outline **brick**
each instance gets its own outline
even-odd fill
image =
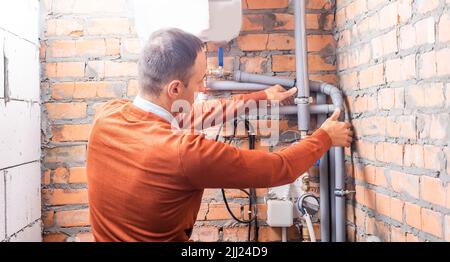
[[[67,119],[82,118],[86,117],[87,104],[85,103],[53,103],[49,104],[46,104],[46,108],[48,116],[51,119]]]
[[[447,114],[435,114],[431,115],[431,122],[429,130],[429,137],[432,139],[444,139],[449,136],[448,132],[450,124],[450,116]]]
[[[395,90],[391,88],[387,88],[379,90],[378,97],[378,104],[380,109],[387,110],[391,110],[394,108],[395,104]]]
[[[105,62],[103,61],[88,61],[86,66],[85,75],[91,79],[105,78]]]
[[[62,233],[44,233],[43,238],[43,242],[65,242],[68,236],[66,234]]]
[[[123,62],[105,61],[105,77],[114,77],[133,76],[137,76],[137,64],[132,62]]]
[[[437,74],[438,76],[449,75],[450,73],[450,48],[447,48],[436,51],[436,56]]]
[[[287,8],[290,1],[286,0],[244,0],[243,3],[243,8],[246,9],[276,9]]]
[[[404,145],[395,144],[387,143],[382,143],[383,147],[383,161],[385,162],[389,162],[394,163],[398,165],[402,165],[403,163],[403,159]]]
[[[49,185],[50,184],[50,180],[51,170],[48,169],[44,171],[41,176],[41,184],[45,185]]]
[[[209,206],[209,211],[207,214],[206,219],[209,220],[221,220],[230,219],[231,217],[226,208],[225,204],[221,203],[210,203]],[[241,209],[239,204],[233,203],[229,203],[230,208],[231,210],[238,218],[241,217]]]
[[[332,29],[333,28],[334,16],[332,15],[320,14],[306,14],[306,26],[307,30],[311,29],[318,30],[325,30],[327,31]],[[280,18],[277,14],[276,20],[277,18],[277,23],[283,24],[281,25],[283,26],[278,26],[274,29],[289,30],[294,30],[295,27],[294,22],[294,17],[291,15],[280,16]]]
[[[93,234],[88,232],[86,233],[79,233],[75,235],[77,236],[75,236],[77,240],[77,241],[82,242],[95,242],[94,239]]]
[[[49,49],[49,56],[55,58],[59,58],[76,56],[77,55],[76,48],[76,41],[70,40],[58,40],[60,41],[55,41],[51,42]]]
[[[431,51],[421,55],[421,67],[419,68],[419,72],[420,78],[424,79],[428,78],[433,77],[437,74],[436,53],[435,51]]]
[[[444,13],[441,17],[439,21],[438,27],[439,41],[442,42],[446,42],[450,41],[450,14],[448,13]]]
[[[140,40],[137,38],[131,38],[133,39],[128,38],[123,41],[123,45],[124,51],[126,55],[139,55],[141,51],[142,47]]]
[[[349,30],[345,30],[340,33],[339,38],[337,42],[337,48],[339,48],[339,49],[347,46],[351,44],[352,40],[352,38]]]
[[[376,221],[375,224],[375,235],[379,236],[380,240],[383,242],[390,242],[390,233],[391,232],[390,227],[392,226],[387,223],[382,221]]]
[[[69,172],[68,172],[67,168],[58,168],[54,170],[53,179],[53,183],[56,184],[67,183],[68,181],[69,176]]]
[[[399,40],[400,48],[403,49],[408,49],[414,47],[416,44],[416,28],[411,24],[407,24],[409,25],[402,26],[400,29],[400,42]]]
[[[306,6],[306,9],[316,9],[325,10],[329,10],[333,7],[329,0],[315,0],[313,1],[307,1],[305,2]]]
[[[281,228],[275,228],[264,226],[262,227],[260,227],[259,236],[259,241],[261,242],[265,242],[280,241],[281,239]]]
[[[358,89],[358,77],[357,72],[354,72],[350,73],[343,75],[340,76],[341,82],[341,87],[344,89]]]
[[[132,97],[137,96],[138,92],[138,81],[136,80],[130,80],[128,83],[127,95],[128,97]]]
[[[375,185],[383,187],[387,187],[388,185],[384,172],[385,172],[384,169],[385,168],[377,167],[376,166]]]
[[[307,38],[308,52],[320,52],[320,51],[329,49],[334,50],[336,46],[336,44],[332,35],[308,35]],[[295,40],[291,42],[295,44]]]
[[[403,213],[404,203],[403,201],[396,198],[391,197],[390,200],[390,217],[400,222],[402,222],[403,218]]]
[[[87,146],[83,145],[82,146],[78,146],[58,147],[46,150],[44,160],[45,163],[51,163],[80,162],[84,162],[86,158],[86,147]]]
[[[237,37],[237,42],[239,46],[239,48],[243,51],[259,51],[266,50],[268,43],[269,35],[267,34],[248,34],[250,35],[245,35]]]
[[[265,71],[268,60],[269,59],[261,57],[257,56],[259,57],[242,57],[240,60],[241,66],[241,70],[250,73],[264,73]]]
[[[442,83],[430,83],[432,84],[427,84],[419,86],[414,86],[407,89],[406,96],[406,104],[407,108],[424,107],[442,107],[444,104],[444,87]]]
[[[424,152],[423,147],[422,145],[418,145],[412,144],[414,145],[405,145],[404,164],[405,166],[412,167],[417,167],[421,168],[425,166],[424,159]]]
[[[446,231],[445,235],[445,239],[447,242],[450,241],[450,215],[447,215],[445,218],[445,227]]]
[[[399,137],[400,135],[400,125],[396,122],[394,118],[386,118],[386,136],[389,137]]]
[[[45,32],[46,36],[69,36],[76,37],[83,36],[84,34],[84,30],[81,21],[73,19],[51,19],[47,20],[47,29]]]
[[[244,14],[242,17],[242,24],[241,31],[261,31],[264,29],[263,26],[264,16],[261,14]],[[275,18],[275,15],[272,15],[273,18]]]
[[[359,78],[360,88],[362,89],[373,86],[379,85],[384,83],[383,64],[377,64],[379,65],[372,66],[364,70],[360,71]]]
[[[415,5],[418,12],[419,13],[426,13],[438,7],[440,1],[438,0],[417,0],[419,1],[415,1]]]
[[[409,20],[411,18],[412,14],[412,0],[400,0],[398,3],[398,11],[399,21],[401,22],[405,22]]]
[[[87,191],[86,189],[44,189],[42,191],[43,195],[42,196],[43,200],[46,205],[61,205],[82,204],[88,204]]]
[[[267,205],[265,204],[257,204],[258,220],[266,220],[267,218]],[[248,212],[248,205],[245,205],[243,211],[243,217],[246,221],[247,220],[249,219]]]
[[[215,242],[219,240],[219,230],[217,227],[211,226],[194,226],[194,229],[191,238],[192,241],[211,242]]]
[[[382,8],[379,12],[379,16],[380,20],[379,29],[381,30],[396,25],[398,21],[398,13],[397,4],[398,3],[394,2]]]
[[[397,59],[390,60],[386,62],[386,78],[388,82],[407,80],[412,79],[414,78],[416,73],[415,64],[415,55],[410,55],[405,57]]]
[[[70,169],[69,183],[78,184],[83,184],[87,183],[86,167],[74,167]]]
[[[416,120],[415,116],[400,116],[399,118],[398,116],[398,121],[400,128],[400,137],[406,138],[409,139],[416,139]]]
[[[346,13],[345,14],[346,9],[344,8],[341,9],[336,11],[336,26],[339,28],[343,27],[343,25],[347,22]]]
[[[87,141],[89,137],[89,134],[91,129],[91,125],[89,124],[83,124],[81,125],[68,125],[56,126],[52,126],[52,141],[58,142],[73,141]]]
[[[51,211],[43,212],[42,213],[42,219],[44,227],[45,228],[49,228],[54,226],[54,212],[52,209]]]
[[[328,60],[327,62],[327,57],[323,57],[322,55],[309,55],[308,58],[308,68],[309,72],[320,71],[331,71],[336,70],[336,68],[335,64],[331,63]]]
[[[84,62],[61,62],[57,63],[48,63],[46,66],[47,76],[50,78],[72,78],[83,77],[84,75],[85,66]]]
[[[365,0],[357,0],[350,2],[350,3],[346,8],[346,15],[348,19],[352,19],[361,14],[367,11],[367,7],[366,2]]]
[[[76,52],[78,56],[87,57],[96,57],[105,56],[106,54],[106,41],[103,39],[89,39],[87,40],[78,40],[76,43]]]
[[[443,221],[442,214],[428,209],[422,208],[421,211],[421,222],[422,230],[433,235],[441,238],[443,237],[442,226]]]
[[[356,99],[354,101],[353,105],[352,112],[357,113],[363,112],[367,111],[367,106],[368,102],[367,100],[367,96],[362,96],[364,97],[359,97]]]
[[[440,162],[445,160],[444,159],[443,152],[442,152],[441,148],[435,146],[425,145],[424,148],[424,167],[428,169],[439,170],[441,166]]]
[[[406,242],[406,233],[400,228],[396,227],[392,227],[391,230],[391,241],[394,242]]]
[[[88,226],[89,224],[89,209],[82,209],[80,210],[73,210],[61,211],[57,211],[55,215],[56,219],[56,222],[57,226],[64,227],[75,227]]]
[[[270,50],[290,50],[295,49],[295,41],[294,37],[288,34],[269,34],[268,36],[267,49]]]
[[[282,72],[286,71],[293,72],[295,71],[296,67],[295,55],[273,55],[272,58],[272,71],[275,72]]]
[[[369,159],[374,160],[375,158],[375,146],[373,143],[362,141],[357,141],[355,142],[356,146],[356,151],[360,157]]]
[[[420,242],[419,238],[416,236],[412,234],[408,233],[407,232],[406,238],[406,242]]]
[[[390,171],[391,181],[391,185],[394,192],[403,193],[405,193],[414,198],[419,198],[419,177],[417,176],[407,174],[395,171]]]
[[[416,35],[416,44],[418,45],[435,43],[435,21],[433,17],[430,17],[419,21],[415,23],[415,28],[416,32],[418,32]]]
[[[378,193],[376,193],[376,202],[375,200],[376,205],[376,209],[377,213],[378,213],[385,216],[390,217],[390,197],[386,195]]]
[[[41,172],[39,162],[34,162],[29,164],[25,164],[20,166],[11,168],[4,171],[4,188],[2,189],[5,199],[5,211],[4,216],[6,224],[2,224],[6,229],[6,233],[9,237],[37,220],[41,218],[40,197],[41,178],[40,174]]]
[[[92,35],[128,35],[132,33],[131,26],[128,18],[97,18],[88,20],[86,30],[87,34]]]
[[[243,242],[247,241],[247,236],[248,228],[246,227],[225,227],[223,230],[223,241],[228,242]]]
[[[421,198],[424,200],[437,205],[444,206],[445,206],[445,201],[446,197],[445,193],[445,189],[440,180],[439,179],[425,176],[421,176],[420,184]]]
[[[405,213],[406,223],[411,226],[420,230],[422,229],[422,220],[421,207],[417,205],[407,202],[406,201],[404,209]]]

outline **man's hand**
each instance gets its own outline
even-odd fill
[[[289,90],[287,90],[280,85],[275,85],[265,90],[268,100],[273,101],[279,101],[281,105],[288,104],[292,104],[294,100],[293,95],[297,92],[297,88],[296,87],[292,88]]]
[[[330,137],[332,141],[332,146],[350,147],[352,140],[353,133],[351,129],[351,124],[346,122],[340,122],[338,121],[341,111],[340,109],[337,109],[330,118],[325,121],[321,127]]]

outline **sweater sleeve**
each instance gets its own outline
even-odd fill
[[[273,187],[291,183],[317,162],[321,157],[331,146],[331,140],[328,134],[322,129],[318,129],[313,135],[301,141],[300,143],[292,145],[281,152],[271,153],[262,151],[241,149],[219,142],[206,139],[203,135],[185,135],[181,140],[179,150],[180,157],[184,174],[193,187],[197,189],[208,188],[258,188]]]
[[[247,109],[258,105],[259,101],[268,99],[265,91],[259,91],[248,94],[237,95],[227,99],[216,99],[194,104],[189,114],[181,115],[178,120],[183,129],[194,129],[199,131],[212,126],[219,125],[224,122],[231,120],[244,113]]]

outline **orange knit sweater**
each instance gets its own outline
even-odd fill
[[[219,142],[208,140],[203,135],[193,134],[179,134],[172,132],[170,124],[159,116],[143,111],[127,100],[116,100],[105,105],[97,116],[89,139],[88,148],[87,167],[90,216],[95,241],[188,241],[200,207],[204,188],[262,188],[278,186],[292,182],[311,167],[331,147],[331,140],[327,133],[320,129],[307,139],[280,152],[274,153],[241,149]],[[266,99],[263,92],[239,96],[234,99]]]

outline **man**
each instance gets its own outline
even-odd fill
[[[350,146],[352,134],[349,124],[337,122],[339,110],[311,136],[280,152],[274,153],[259,151],[242,150],[223,143],[210,140],[199,134],[173,132],[177,127],[176,114],[170,113],[173,103],[182,100],[193,104],[195,94],[203,85],[207,65],[202,42],[195,36],[176,29],[168,29],[153,33],[142,53],[139,63],[139,96],[132,102],[124,99],[113,101],[105,105],[97,116],[89,139],[87,165],[90,212],[93,234],[96,241],[188,241],[199,210],[204,188],[266,188],[290,183],[306,171],[332,146]],[[278,85],[265,91],[234,97],[234,101],[267,100],[285,100],[293,97],[296,88],[287,91]]]

